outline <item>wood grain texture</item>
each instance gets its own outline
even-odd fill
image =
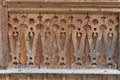
[[[18,74],[20,75],[13,74],[11,75],[0,75],[0,79],[2,80],[119,80],[120,78],[120,76],[112,75],[66,75],[66,78],[62,78],[63,75],[52,75],[54,74],[48,75],[44,78],[45,75],[39,75],[41,74],[37,75],[34,74],[30,75],[29,75],[29,79],[27,77],[28,75],[24,74],[22,75]]]
[[[8,53],[10,54],[9,58],[9,65],[11,64],[17,66],[18,66],[18,68],[22,67],[26,68],[30,67],[35,68],[46,69],[60,69],[81,69],[85,68],[85,69],[89,68],[106,69],[108,68],[117,69],[118,62],[115,62],[119,59],[114,57],[114,56],[118,55],[116,47],[118,37],[117,34],[118,34],[117,29],[118,21],[117,19],[118,15],[114,14],[107,14],[109,13],[103,14],[92,13],[86,14],[88,13],[80,14],[73,14],[63,13],[59,14],[45,13],[9,13],[9,29],[8,27],[9,43],[10,47],[9,48],[10,52]],[[39,61],[35,58],[37,57],[40,61]],[[27,60],[24,63],[23,60]],[[13,67],[8,67],[11,68]]]
[[[120,43],[120,13],[119,14],[119,38],[118,42]],[[119,56],[118,63],[119,63],[118,68],[120,71],[120,50],[119,52]],[[119,45],[119,51],[120,49],[120,44]]]
[[[53,69],[110,69],[120,69],[120,14],[115,14],[120,12],[120,0],[58,0],[4,0],[0,0],[0,57],[0,68],[15,68],[13,69],[22,68]],[[45,74],[36,74],[8,74],[0,75],[0,80],[120,80],[120,75],[101,75],[89,74],[91,75],[83,74]]]
[[[32,2],[30,1],[35,2],[120,2],[119,0],[104,0],[106,1],[102,0],[65,0],[67,1],[61,0],[58,1],[54,0],[33,0],[35,1],[31,0],[7,0],[5,1],[11,2],[18,1],[19,2],[23,2],[21,1],[26,2]]]
[[[7,62],[7,56],[6,56],[7,55],[7,12],[6,11],[7,10],[6,7],[3,7],[2,5],[0,5],[0,13],[1,15],[0,15],[0,21],[1,21],[0,24],[1,27],[0,27],[0,43],[2,43],[0,44],[0,58],[1,60],[0,60],[0,68],[5,68],[6,65],[6,62]],[[5,56],[6,56],[6,57]]]
[[[4,65],[3,57],[4,59],[3,54],[3,49],[2,51],[3,44],[0,44],[0,54],[1,52],[0,56],[0,60],[1,58],[0,63],[0,64],[1,69]],[[2,37],[3,33],[2,35],[2,16],[0,16],[0,22],[1,20],[0,24],[1,28],[0,26],[0,43],[2,43],[3,42]],[[2,6],[0,6],[0,14],[2,14]]]

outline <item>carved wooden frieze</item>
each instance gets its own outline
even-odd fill
[[[86,13],[82,14],[74,14],[60,13],[62,14],[55,13],[57,14],[51,13],[9,13],[8,35],[9,37],[9,68],[19,68],[24,67],[41,68],[39,69],[46,68],[54,68],[52,69],[59,68],[63,68],[61,69],[68,68],[74,69],[87,68],[117,68],[118,63],[114,61],[118,60],[115,56],[115,54],[118,54],[115,48],[119,45],[117,45],[118,34],[117,30],[118,20],[117,21],[118,15],[114,14],[106,14],[108,13],[102,14],[95,14],[90,13],[90,14]],[[71,46],[68,45],[73,45],[71,49]]]

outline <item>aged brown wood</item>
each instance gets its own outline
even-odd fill
[[[38,39],[38,36],[39,34],[36,28],[35,27],[37,24],[37,20],[36,22],[37,16],[35,20],[33,18],[34,16],[34,14],[32,14],[27,16],[31,17],[28,19],[27,17],[28,22],[24,24],[28,25],[27,26],[27,30],[26,28],[24,35],[25,35],[25,40],[27,52],[27,57],[28,61],[27,59],[28,68],[30,66],[35,67],[36,65],[35,59],[36,55],[36,51]],[[30,40],[31,38],[33,41],[32,43]],[[35,24],[34,22],[35,21]]]
[[[0,44],[0,51],[1,55],[0,56],[0,67],[3,68],[4,66],[4,57],[2,56],[4,56],[2,48],[3,46],[3,44]],[[3,35],[2,30],[2,6],[0,4],[0,15],[1,13],[0,19],[1,23],[0,21],[0,27],[1,25],[0,30],[0,43],[4,42],[2,40],[2,33]]]
[[[101,63],[99,62],[100,50],[100,45],[102,34],[101,29],[100,31],[99,27],[101,24],[101,22],[100,17],[102,16],[97,15],[97,16],[92,15],[89,20],[88,22],[88,26],[89,24],[92,28],[92,30],[88,32],[88,38],[90,49],[90,54],[91,62],[89,66],[92,67],[98,67],[96,66],[101,67]],[[98,21],[98,20],[97,20],[99,17],[99,23]],[[96,16],[98,18],[96,19]],[[90,16],[89,14],[88,16]]]
[[[83,64],[84,61],[83,62],[84,59],[82,58],[85,58],[84,50],[85,46],[86,32],[85,33],[84,28],[81,28],[85,26],[82,26],[86,23],[87,24],[85,20],[84,21],[84,17],[87,15],[82,14],[84,15],[82,15],[78,17],[77,22],[75,22],[76,26],[75,24],[76,28],[72,33],[72,37],[74,48],[74,55],[73,53],[74,56],[73,57],[75,58],[73,64],[72,63],[71,68],[77,68],[75,69],[82,67],[84,67],[81,65],[84,65],[85,68],[85,64]],[[80,18],[81,16],[81,19],[78,19]]]
[[[120,61],[118,56],[120,53],[119,49],[120,47],[119,32],[118,28],[118,24],[120,24],[117,20],[119,16],[119,22],[120,20],[120,13],[118,16],[118,12],[120,12],[120,1],[118,0],[74,0],[58,0],[60,1],[54,0],[0,0],[0,38],[0,68],[5,68],[9,69],[11,68],[18,69],[18,72],[20,72],[19,69],[21,68],[50,69],[72,69],[70,70],[77,69],[95,69],[93,68],[100,69],[116,69],[116,70],[120,68]],[[85,74],[82,75],[78,74],[40,74],[36,74],[8,74],[0,75],[0,80],[118,80],[120,79],[119,75],[97,75],[93,74],[89,75]]]
[[[115,23],[113,24],[112,20],[111,19],[106,21],[109,21],[108,26],[109,26],[107,30],[105,31],[104,35],[104,39],[106,51],[106,62],[107,62],[106,66],[112,66],[116,67],[116,65],[113,60],[114,56],[115,43],[117,39],[117,30],[116,32],[115,27],[112,27],[118,24]],[[112,44],[107,43],[109,42],[108,39],[108,38],[112,38],[111,43]],[[113,18],[114,18],[114,17],[113,16]],[[109,45],[110,45],[110,46],[109,47]],[[111,59],[112,59],[112,60],[111,61]]]
[[[52,26],[51,21],[52,23],[51,19],[51,16],[50,15],[42,18],[45,18],[45,24],[44,22],[45,26],[44,24],[44,29],[41,33],[42,45],[43,49],[43,53],[42,54],[44,58],[42,66],[39,67],[45,68],[49,68],[53,67],[53,58],[52,60],[53,56],[53,48],[54,40],[55,36],[51,27]],[[43,24],[42,22],[41,24]]]
[[[120,69],[120,51],[119,51],[119,55],[118,64],[118,69]],[[120,35],[120,12],[119,14],[119,37]],[[118,42],[120,43],[120,37],[119,38]],[[120,44],[119,45],[119,50],[120,50]]]
[[[68,24],[69,24],[66,20],[65,14],[64,16],[63,14],[63,19],[61,19],[61,21],[60,28],[61,26],[60,30],[58,30],[57,34],[57,38],[58,52],[58,58],[59,56],[58,66],[65,68],[69,67],[68,66],[67,59],[67,54],[68,56],[67,51],[67,47],[69,42],[70,36],[70,31],[66,31],[68,30]]]
[[[22,13],[10,13],[9,16],[10,16],[9,21],[9,32],[8,30],[9,36],[10,48],[11,52],[9,52],[14,54],[10,56],[14,58],[15,50],[18,51],[16,54],[20,55],[19,56],[18,59],[15,58],[15,60],[17,60],[21,61],[19,59],[21,52],[19,52],[21,48],[23,47],[20,47],[21,40],[24,36],[25,44],[25,48],[27,52],[26,55],[27,59],[27,63],[25,63],[26,67],[34,66],[32,65],[36,66],[36,68],[40,66],[41,70],[43,68],[70,68],[107,68],[108,64],[109,64],[113,67],[110,68],[118,68],[115,66],[119,65],[117,63],[113,64],[115,60],[114,58],[115,52],[115,48],[117,39],[117,35],[116,26],[118,25],[117,18],[118,16],[114,14],[96,14],[92,13],[88,14],[58,14],[54,15],[51,13],[49,14],[45,13],[41,13],[41,20],[39,23],[40,16],[39,15],[40,13],[30,13],[26,15],[25,19],[22,19],[22,18],[24,14]],[[37,53],[37,49],[38,39],[41,39],[42,51],[41,53]],[[37,54],[42,54],[43,58],[40,63],[35,63],[37,62],[35,58]],[[70,57],[74,59],[72,63],[69,62],[70,53],[69,55],[70,50],[73,56]],[[89,45],[89,47],[87,47],[88,53],[85,53],[85,44]],[[73,45],[73,51],[71,50],[70,49],[69,44]],[[24,24],[27,26],[23,28],[20,27]],[[102,59],[106,60],[106,62],[101,62],[101,58]],[[100,43],[106,47],[101,47]],[[105,50],[103,52],[99,51],[101,50]],[[86,64],[82,65],[84,61]],[[19,63],[21,67],[23,65]],[[55,60],[55,56],[56,58],[58,60]],[[23,33],[23,37],[22,38],[22,33]],[[103,43],[102,44],[102,39],[103,39]],[[11,37],[11,35],[13,36],[15,37]],[[72,39],[71,43],[70,39]],[[79,67],[77,67],[78,65],[79,63]],[[16,49],[15,46],[13,45],[16,45]],[[86,58],[87,60],[83,59]],[[17,27],[14,26],[18,25],[17,26]],[[18,44],[19,47],[17,47]],[[23,22],[21,21],[24,20]],[[86,61],[89,60],[91,61]]]
[[[7,41],[7,8],[2,6],[2,0],[0,0],[0,27],[1,25],[0,30],[0,55],[1,53],[0,58],[0,68],[5,68],[7,67],[6,63],[7,65],[6,61],[7,63],[7,48],[8,50]]]
[[[66,75],[65,74],[66,78],[66,80],[119,80],[119,76],[113,75]],[[43,76],[45,75],[41,75],[36,74],[38,75],[34,74],[30,75],[29,74],[27,75],[23,74],[15,75],[17,74],[12,74],[10,75],[1,75],[0,78],[2,80],[17,80],[15,79],[22,80],[45,80]],[[46,80],[62,80],[61,76],[65,76],[64,75],[46,75],[45,79],[46,77]]]
[[[20,63],[19,59],[20,57],[21,41],[21,32],[19,27],[19,29],[17,28],[21,25],[20,24],[18,21],[18,17],[17,19],[15,14],[14,17],[13,15],[11,19],[14,19],[14,23],[13,24],[9,24],[9,32],[11,32],[7,35],[9,35],[9,38],[10,42],[9,40],[10,46],[11,50],[10,48],[11,52],[10,55],[12,56],[12,60],[10,65],[8,66],[13,67],[11,66],[18,68]],[[9,19],[11,22],[10,18]]]

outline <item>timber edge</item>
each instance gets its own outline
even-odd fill
[[[107,1],[99,0],[84,0],[86,1],[82,0],[69,0],[63,1],[65,0],[58,0],[60,1],[56,0],[7,0],[2,2],[3,6],[7,6],[8,8],[8,12],[51,12],[62,13],[60,12],[65,13],[70,12],[70,13],[74,12],[75,13],[93,12],[120,12],[120,1],[118,0],[112,0],[114,1],[106,0]]]

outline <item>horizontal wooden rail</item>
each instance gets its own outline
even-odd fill
[[[76,13],[74,12],[81,12],[79,13],[86,12],[93,12],[91,13],[96,12],[112,12],[110,13],[115,12],[120,12],[120,8],[8,8],[8,11],[11,12],[54,12],[61,13],[66,12],[67,13],[72,12]]]
[[[105,8],[120,8],[120,1],[104,1],[106,0],[102,1],[101,0],[97,1],[96,0],[94,1],[88,1],[76,0],[78,1],[73,0],[69,1],[70,0],[66,1],[65,0],[61,1],[62,0],[57,1],[59,0],[53,1],[45,0],[47,1],[43,0],[45,1],[37,0],[7,0],[7,1],[2,4],[9,7],[9,8],[12,7],[16,7],[14,8],[19,7],[29,7],[33,8],[34,7],[38,8],[43,7],[49,7],[47,8],[52,7],[87,7],[87,8],[91,7],[95,7],[96,8],[97,7],[102,8],[100,7]]]
[[[0,74],[101,74],[104,75],[102,74],[109,75],[120,75],[120,71],[115,69],[35,69],[29,68],[25,69],[26,68],[22,69],[12,69],[0,70]]]
[[[56,0],[7,0],[5,1],[12,2],[120,2],[119,0],[58,0],[60,1]]]

